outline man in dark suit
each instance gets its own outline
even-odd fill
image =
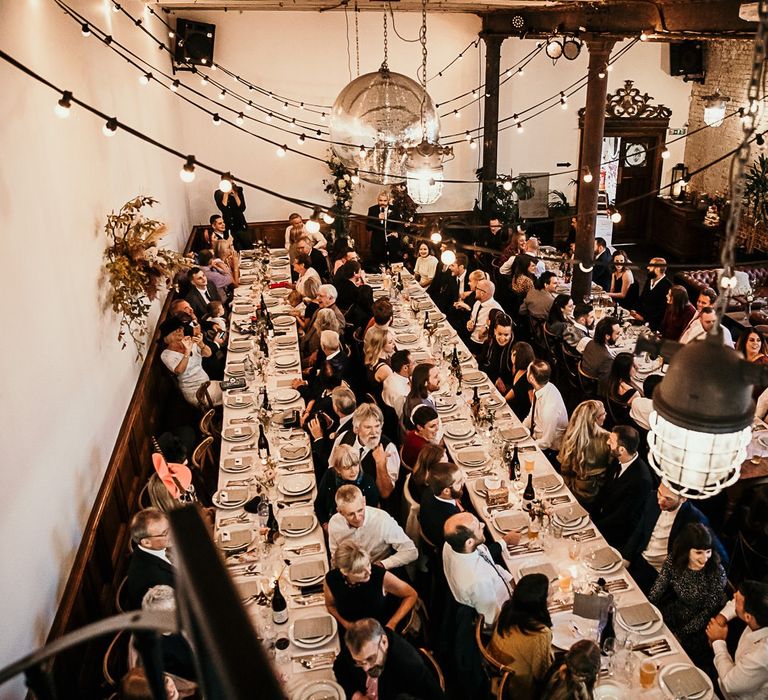
[[[446,287],[446,294],[444,299],[438,302],[438,306],[444,306],[443,311],[449,313],[454,310],[453,306],[455,302],[462,301],[468,297],[471,293],[469,282],[468,257],[463,253],[458,253],[454,262],[449,267],[451,276]]]
[[[144,596],[149,589],[157,585],[174,586],[174,569],[167,556],[167,548],[170,543],[168,517],[157,508],[146,508],[135,514],[130,525],[131,538],[134,545],[134,550],[130,559],[125,586],[125,601],[130,609],[139,609]]]
[[[439,700],[445,697],[435,677],[415,648],[393,631],[382,627],[380,623],[370,617],[351,623],[345,632],[343,649],[335,661],[334,670],[337,679],[344,689],[346,697],[351,699],[376,698],[380,700],[394,700],[407,697],[417,700]]]
[[[690,523],[700,523],[711,529],[710,523],[704,514],[684,497],[673,492],[662,482],[656,491],[648,494],[638,523],[629,539],[621,549],[623,558],[629,562],[628,570],[640,588],[647,594],[650,590],[667,555],[671,550],[677,535]],[[727,554],[721,542],[713,533],[713,543],[725,567],[728,560]]]
[[[639,300],[639,307],[637,311],[631,311],[631,315],[637,320],[647,322],[652,330],[658,330],[665,314],[667,301],[667,295],[672,286],[671,281],[665,277],[667,261],[660,257],[653,257],[647,266],[648,276],[641,292]]]
[[[464,475],[457,465],[445,462],[434,465],[430,470],[428,487],[422,498],[418,519],[423,533],[429,541],[441,550],[444,540],[443,532],[445,521],[451,516],[463,510],[460,501],[464,492]]]
[[[653,484],[649,466],[638,456],[639,434],[634,428],[622,424],[614,427],[608,438],[608,444],[617,463],[609,473],[594,514],[594,522],[609,544],[621,550],[630,538],[637,524],[648,494],[652,489]]]
[[[295,245],[295,254],[299,254],[303,253],[309,256],[312,268],[316,270],[320,276],[321,280],[325,283],[330,282],[330,273],[327,259],[321,250],[313,247],[312,242],[308,237],[304,236],[297,241]]]
[[[309,421],[308,426],[312,439],[312,448],[316,474],[321,478],[328,466],[328,461],[334,444],[347,432],[352,430],[352,417],[357,406],[355,395],[350,389],[341,386],[334,388],[331,394],[332,415],[318,414]]]
[[[595,239],[592,281],[606,291],[610,291],[612,267],[612,257],[604,238],[599,237]]]
[[[389,221],[394,218],[394,210],[390,203],[389,195],[385,190],[378,194],[377,204],[370,207],[368,211],[368,218],[365,226],[370,234],[370,258],[366,269],[378,270],[379,266],[396,260],[388,261],[389,250],[390,248],[388,238],[393,235],[398,236],[397,223]]]
[[[198,267],[192,267],[189,272],[190,288],[186,298],[194,311],[197,318],[203,318],[207,313],[208,304],[212,301],[222,301],[219,293],[214,284],[208,280],[203,270]]]

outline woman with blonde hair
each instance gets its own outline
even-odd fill
[[[333,562],[334,568],[326,574],[324,585],[325,604],[328,611],[345,630],[355,621],[366,618],[374,618],[383,625],[393,630],[412,610],[418,599],[417,593],[411,586],[380,566],[372,566],[369,552],[361,545],[350,538],[341,542],[334,553]],[[388,615],[388,605],[385,601],[385,595],[400,599],[400,604],[392,615]]]
[[[581,505],[588,510],[594,503],[604,483],[611,456],[607,441],[608,433],[602,426],[606,417],[606,412],[602,402],[595,400],[587,400],[578,405],[572,415],[566,430],[558,458],[561,465],[561,472],[566,484]]]
[[[239,255],[234,249],[231,238],[227,239],[218,239],[213,242],[213,251],[215,256],[228,266],[232,276],[234,285],[238,287],[240,276],[240,262]]]
[[[389,364],[389,359],[396,349],[394,334],[387,328],[377,328],[373,327],[366,335],[366,344],[364,356],[364,362],[368,372],[369,385],[380,392],[382,383],[393,372]]]

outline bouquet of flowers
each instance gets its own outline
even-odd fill
[[[330,171],[330,177],[323,179],[324,191],[332,196],[334,203],[330,211],[334,218],[333,228],[337,237],[346,236],[348,228],[348,218],[350,213],[355,192],[360,186],[359,178],[350,174],[347,168],[336,155],[330,151],[326,163]]]

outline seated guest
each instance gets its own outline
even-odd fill
[[[550,271],[546,271],[534,281],[534,285],[526,294],[520,307],[520,315],[525,316],[542,321],[547,319],[555,297],[556,291],[559,281],[555,272]]]
[[[717,313],[713,307],[707,306],[699,311],[697,316],[690,323],[678,341],[682,344],[686,344],[693,340],[704,339],[714,326],[717,319]],[[722,331],[724,344],[730,347],[734,347],[732,336],[730,330],[722,324],[720,327]]]
[[[411,374],[413,367],[409,350],[397,350],[391,356],[389,364],[392,371],[385,379],[382,386],[382,401],[394,410],[398,418],[402,421],[403,407],[406,399],[411,389]]]
[[[453,308],[448,311],[448,320],[457,330],[462,337],[469,337],[466,328],[470,317],[470,313],[476,301],[476,289],[479,282],[487,279],[487,274],[482,270],[477,269],[468,273],[468,278],[469,292],[463,295],[459,294],[459,298],[453,303]]]
[[[475,292],[476,300],[470,312],[470,317],[465,329],[471,334],[469,339],[470,347],[476,355],[480,352],[487,335],[490,319],[490,313],[492,309],[501,309],[500,304],[494,299],[495,285],[490,280],[482,280],[477,283]]]
[[[433,674],[415,648],[395,632],[384,628],[375,619],[368,618],[352,623],[347,629],[343,640],[348,652],[339,654],[334,664],[334,673],[349,700],[403,700],[407,698],[414,700],[441,700],[445,696]]]
[[[717,300],[717,294],[712,288],[708,287],[700,291],[697,298],[695,307],[696,311],[692,319],[683,331],[679,342],[684,344],[690,341],[692,335],[698,336],[701,329],[700,318],[702,310],[707,307],[715,308]],[[683,340],[685,337],[685,343]]]
[[[528,378],[533,390],[533,396],[531,409],[522,423],[529,430],[538,447],[550,458],[554,460],[561,446],[562,439],[568,424],[568,417],[566,408],[559,390],[550,381],[551,369],[548,363],[542,360],[535,360],[528,366]]]
[[[434,278],[437,268],[438,262],[437,258],[433,255],[428,244],[422,241],[418,246],[417,257],[413,272],[415,280],[423,287],[428,287]]]
[[[608,442],[612,457],[618,461],[618,469],[614,468],[611,472],[593,510],[593,520],[609,544],[622,551],[633,533],[645,503],[648,494],[652,488],[652,479],[648,465],[638,456],[639,437],[638,432],[633,428],[622,424],[614,427],[608,437]]]
[[[639,397],[639,392],[632,382],[631,372],[634,365],[634,357],[633,353],[623,352],[617,354],[611,365],[609,374],[605,383],[605,388],[606,396],[614,402],[628,408],[635,399]]]
[[[311,265],[310,257],[304,253],[299,253],[294,256],[292,264],[293,270],[297,274],[297,279],[295,283],[295,288],[305,300],[314,300],[322,283],[319,274]]]
[[[581,505],[588,510],[592,508],[605,482],[611,455],[607,440],[608,432],[602,427],[606,417],[606,412],[602,402],[594,400],[588,400],[579,404],[574,411],[566,429],[558,457],[563,478],[566,484]]]
[[[627,256],[620,250],[615,250],[612,257],[612,262],[614,270],[610,278],[610,286],[607,290],[608,295],[615,302],[624,308],[629,310],[634,309],[637,304],[638,298],[638,286],[635,280],[632,272],[627,266]]]
[[[468,265],[468,261],[467,256],[463,253],[457,253],[455,260],[449,267],[451,276],[447,290],[448,297],[445,301],[448,308],[452,308],[454,303],[465,300],[472,292],[470,285],[469,273],[467,269]],[[441,306],[441,300],[435,301],[444,312],[446,309]]]
[[[674,542],[669,553],[649,594],[649,600],[658,606],[668,627],[675,635],[696,666],[706,666],[710,657],[705,631],[709,621],[723,606],[726,601],[725,589],[726,575],[718,554],[713,548],[712,536],[708,528],[699,523],[689,522],[682,530]]]
[[[504,398],[509,398],[507,394],[514,395],[513,383],[512,348],[513,333],[512,328],[512,318],[499,310],[496,314],[492,313],[490,330],[480,360],[480,367],[489,377]]]
[[[285,232],[285,248],[289,250],[299,242],[303,238],[307,238],[312,244],[312,246],[320,250],[324,249],[327,245],[327,241],[324,235],[319,231],[312,233],[308,231],[301,215],[297,213],[292,213],[289,217],[289,224]]]
[[[446,461],[446,454],[444,445],[440,445],[429,443],[422,448],[411,473],[411,477],[409,481],[408,488],[410,494],[413,501],[420,503],[425,492],[429,492],[428,482],[431,469],[436,465],[442,462]]]
[[[528,343],[521,341],[515,343],[512,347],[511,357],[513,374],[511,386],[507,390],[505,397],[512,410],[519,419],[523,419],[530,412],[533,389],[528,378],[528,366],[536,359],[532,346]]]
[[[534,288],[534,282],[537,277],[537,266],[538,262],[537,258],[526,253],[516,256],[510,268],[511,281],[510,286],[511,290],[515,293],[521,302],[530,290]],[[504,274],[503,265],[501,271]]]
[[[149,589],[157,585],[174,586],[174,569],[167,556],[166,549],[170,544],[169,521],[165,513],[156,508],[146,508],[135,514],[130,522],[130,532],[132,541],[135,546],[130,558],[125,585],[125,597],[129,609],[137,609],[141,607],[142,599]]]
[[[310,267],[314,269],[320,276],[322,282],[328,282],[330,278],[328,263],[326,256],[319,248],[313,247],[311,240],[306,234],[297,241],[294,247],[294,255],[304,254],[308,255],[310,259]]]
[[[222,297],[213,282],[209,281],[204,270],[199,267],[192,267],[188,273],[190,285],[190,289],[186,296],[186,300],[192,307],[197,318],[201,318],[205,315],[208,303],[215,300],[226,301],[226,295]]]
[[[384,500],[391,495],[398,478],[400,467],[400,460],[396,446],[387,436],[383,435],[383,415],[380,408],[373,404],[364,403],[355,410],[352,421],[352,431],[348,431],[340,437],[339,443],[351,445],[361,456],[361,464],[363,471],[374,479],[380,494]]]
[[[350,261],[359,261],[358,256],[352,246],[353,240],[344,238],[346,239],[338,239],[335,243],[332,252],[332,275],[335,275],[343,265]]]
[[[732,616],[737,616],[746,624],[733,657],[729,653],[726,641],[728,630],[726,619],[721,615],[711,621],[705,631],[714,651],[714,663],[717,673],[719,687],[726,698],[737,698],[741,700],[760,700],[768,696],[768,584],[750,580],[741,583],[733,598],[733,605],[725,606],[733,610]]]
[[[195,335],[189,322],[177,316],[166,319],[160,326],[160,334],[166,347],[161,354],[161,361],[176,377],[181,394],[187,402],[197,407],[197,391],[205,382],[209,382],[208,392],[214,404],[219,405],[223,402],[219,381],[211,381],[202,364],[203,358],[211,356],[212,350],[205,344],[202,334]]]
[[[333,277],[333,283],[336,288],[338,293],[337,302],[338,307],[346,314],[356,301],[359,292],[358,283],[361,278],[361,268],[360,263],[356,260],[350,260],[340,267]]]
[[[333,285],[325,284],[320,286],[317,297],[318,309],[315,313],[309,320],[307,324],[307,330],[302,342],[305,344],[313,341],[307,337],[314,333],[319,333],[314,327],[317,313],[322,309],[330,308],[336,316],[339,325],[342,329],[346,327],[346,321],[344,315],[336,304],[337,291]],[[313,358],[310,365],[314,360]]]
[[[613,356],[608,347],[614,345],[619,336],[621,328],[617,318],[610,316],[600,320],[595,329],[594,338],[588,342],[583,351],[581,365],[583,372],[603,383],[607,380],[613,361]]]
[[[574,309],[572,321],[568,322],[563,329],[562,338],[568,349],[573,353],[581,354],[591,339],[595,321],[594,312],[592,305],[582,303],[576,303]]]
[[[354,393],[348,387],[338,386],[331,391],[331,413],[326,415],[315,415],[307,424],[312,440],[313,459],[315,463],[316,473],[325,471],[333,447],[347,431],[352,430],[352,418],[357,405]]]
[[[558,294],[554,299],[547,318],[546,327],[547,331],[558,338],[562,338],[564,330],[572,321],[572,317],[575,306],[573,301],[569,295],[565,294]]]
[[[431,363],[421,363],[414,367],[411,378],[411,390],[405,400],[403,408],[403,425],[408,431],[414,428],[412,417],[414,411],[421,405],[427,405],[435,408],[435,403],[429,394],[439,391],[440,383],[439,368]]]
[[[651,491],[648,495],[638,524],[622,550],[622,557],[630,563],[628,569],[638,586],[647,594],[657,577],[678,536],[689,523],[699,523],[709,528],[709,521],[703,513],[684,497],[673,492],[662,482],[655,492]],[[723,546],[713,534],[713,547],[724,563],[728,560]]]
[[[537,700],[536,686],[545,676],[553,661],[552,644],[552,622],[547,606],[549,582],[545,574],[535,573],[523,576],[518,582],[510,598],[502,607],[488,645],[488,652],[498,663],[503,665],[511,672],[508,686],[509,696],[521,700]]]
[[[762,333],[755,328],[749,328],[742,333],[736,344],[736,350],[742,353],[747,361],[760,365],[764,365],[768,364],[768,343]],[[763,383],[759,383],[754,386],[753,397],[756,401],[766,387]]]
[[[457,465],[445,462],[432,466],[430,470],[428,487],[421,499],[420,511],[418,517],[422,532],[431,543],[440,549],[444,541],[444,524],[449,517],[463,510],[460,502],[464,492],[464,475]]]
[[[300,342],[301,354],[303,359],[302,364],[306,367],[311,367],[317,358],[317,354],[320,350],[320,337],[323,332],[327,330],[334,331],[340,336],[343,332],[344,326],[340,324],[336,315],[330,308],[320,308],[313,316],[311,331],[304,335]]]
[[[212,249],[215,257],[223,262],[229,270],[232,276],[234,286],[239,286],[240,268],[240,260],[239,255],[235,249],[231,238],[229,239],[218,239],[213,241]]]
[[[601,287],[602,290],[608,292],[611,287],[611,264],[612,258],[611,253],[604,238],[596,237],[594,243],[594,255],[592,279],[593,283]]]
[[[366,505],[364,495],[358,487],[351,485],[344,485],[337,490],[335,497],[337,511],[331,518],[328,525],[328,540],[331,557],[335,556],[336,549],[342,541],[352,539],[367,550],[373,563],[378,563],[385,569],[390,570],[402,567],[416,560],[418,553],[416,546],[394,519],[383,510]]]
[[[218,295],[214,300],[218,299],[222,301],[226,301],[234,285],[234,280],[232,272],[226,264],[221,260],[215,257],[213,251],[209,249],[204,249],[198,255],[198,261],[200,269],[202,269],[208,281],[214,285],[217,291]]]
[[[346,320],[348,325],[354,328],[366,328],[372,319],[374,299],[372,286],[361,282],[357,288],[358,292],[355,301],[345,314]]]
[[[542,700],[593,700],[593,692],[601,667],[601,657],[600,648],[593,641],[584,639],[573,644],[566,654],[564,661],[559,667],[554,668],[541,696]]]
[[[690,302],[686,288],[680,285],[673,285],[667,294],[667,300],[665,312],[660,325],[659,331],[664,338],[676,341],[680,338],[684,330],[692,320],[696,312],[696,310]]]
[[[187,328],[191,328],[193,340],[198,343],[201,336],[203,342],[210,350],[210,355],[203,355],[202,367],[211,379],[219,380],[223,378],[227,347],[226,346],[226,335],[223,339],[219,332],[213,334],[205,333],[202,324],[198,320],[192,307],[186,299],[179,298],[171,302],[167,318],[175,318],[180,320]],[[217,299],[211,304],[222,304]]]
[[[649,417],[650,413],[653,409],[652,400],[653,393],[656,387],[661,383],[663,376],[656,374],[651,374],[643,381],[643,396],[637,396],[632,402],[630,406],[630,418],[641,428],[645,430],[650,430]]]
[[[406,434],[402,447],[401,453],[404,464],[410,467],[416,463],[419,453],[426,444],[438,442],[438,434],[440,426],[440,421],[436,410],[432,406],[421,405],[414,410],[412,418],[415,428]]]
[[[389,329],[373,329],[366,337],[366,348],[364,356],[364,362],[368,372],[368,386],[377,393],[381,392],[382,384],[393,371],[388,361],[396,349],[394,333]]]
[[[363,335],[364,343],[370,331],[374,329],[386,330],[390,329],[393,316],[393,309],[392,304],[388,298],[379,298],[372,304],[372,318],[365,328]]]
[[[160,642],[163,670],[173,676],[189,681],[194,681],[197,677],[191,648],[182,633],[161,633]],[[141,609],[148,612],[161,611],[175,613],[177,608],[174,589],[169,585],[156,585],[149,589],[142,599]]]
[[[631,311],[633,318],[642,322],[647,322],[652,331],[658,331],[660,327],[666,311],[667,301],[667,295],[673,284],[665,276],[667,264],[664,258],[656,257],[651,259],[647,267],[648,276],[640,294],[637,310]]]
[[[458,603],[471,607],[479,614],[484,616],[486,625],[493,625],[502,606],[511,596],[514,585],[511,574],[505,569],[494,562],[485,541],[483,526],[472,513],[462,512],[451,516],[446,521],[444,527],[444,536],[445,542],[442,548],[443,567],[447,582],[453,596]]]
[[[349,484],[356,486],[362,493],[365,499],[366,505],[377,507],[380,500],[378,490],[374,481],[371,477],[363,472],[360,466],[360,457],[358,452],[348,445],[340,444],[331,453],[328,468],[324,473],[317,487],[318,494],[315,500],[314,508],[319,522],[325,529],[332,515],[336,512],[335,494],[340,487]]]
[[[344,630],[348,629],[352,623],[367,617],[374,619],[389,629],[395,630],[397,625],[410,613],[419,598],[416,591],[408,584],[380,566],[373,566],[368,551],[357,542],[349,539],[339,543],[333,558],[333,568],[325,575],[324,588],[325,603],[328,611],[339,623]],[[398,607],[392,612],[387,600],[387,594],[395,599],[400,599]]]

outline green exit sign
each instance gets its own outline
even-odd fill
[[[679,136],[686,135],[687,131],[687,128],[669,128],[668,131],[668,135],[671,136]]]

